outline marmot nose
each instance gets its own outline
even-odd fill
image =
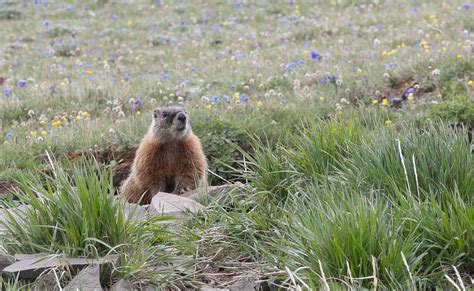
[[[183,112],[179,112],[176,117],[179,121],[184,122],[182,123],[186,122],[187,117],[186,116]]]

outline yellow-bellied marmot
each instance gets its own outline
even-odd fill
[[[152,123],[147,133],[141,142],[136,152],[130,176],[124,182],[121,188],[122,195],[127,201],[132,203],[149,204],[153,196],[159,192],[165,192],[179,194],[183,191],[194,189],[198,186],[204,186],[206,182],[207,162],[199,138],[193,134],[186,111],[181,107],[165,107],[154,110]]]

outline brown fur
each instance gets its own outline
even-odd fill
[[[188,123],[186,130],[187,133],[183,136],[177,137],[167,131],[167,134],[161,134],[160,125],[166,131],[176,127],[174,119],[171,124],[160,121],[164,124],[159,125],[160,119],[155,116],[152,125],[137,149],[130,176],[123,183],[121,191],[126,200],[131,203],[149,204],[153,196],[158,192],[166,192],[180,195],[181,191],[194,189],[198,186],[204,186],[206,182],[207,163],[206,158],[203,152],[199,138],[193,134]],[[178,112],[186,112],[180,108],[171,107],[171,110],[178,110]],[[154,110],[168,110],[168,108]]]

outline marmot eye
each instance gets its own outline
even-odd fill
[[[164,119],[165,118],[168,116],[168,113],[166,112],[162,112],[161,115]]]

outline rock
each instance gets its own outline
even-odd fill
[[[140,290],[137,288],[135,288],[133,284],[128,281],[121,279],[110,287],[109,291],[123,291]]]
[[[131,218],[133,220],[142,220],[148,217],[149,217],[148,206],[142,206],[137,204],[125,202],[123,207],[124,215],[125,219]]]
[[[36,291],[47,290],[60,290],[56,277],[54,273],[50,271],[44,274],[41,274],[39,278],[34,282],[32,290]]]
[[[2,274],[12,277],[20,279],[34,279],[38,277],[42,272],[46,270],[54,267],[67,266],[71,269],[75,269],[78,270],[83,268],[92,263],[97,263],[97,261],[92,259],[74,258],[70,258],[60,257],[49,255],[42,255],[40,256],[28,257],[12,264],[7,267],[3,269]]]
[[[13,263],[13,259],[8,256],[4,254],[0,254],[0,272],[6,267],[12,264]]]
[[[94,264],[87,267],[78,273],[64,289],[66,291],[88,290],[93,291],[99,291],[103,290],[100,283],[100,269],[98,264]]]
[[[204,208],[201,204],[189,198],[168,193],[162,192],[158,192],[152,199],[150,206],[150,210],[154,215],[173,216],[180,216],[189,211],[192,213],[196,213],[200,210]]]
[[[255,281],[250,279],[244,279],[242,280],[237,282],[230,286],[229,287],[230,291],[252,291],[256,290],[255,285]]]

